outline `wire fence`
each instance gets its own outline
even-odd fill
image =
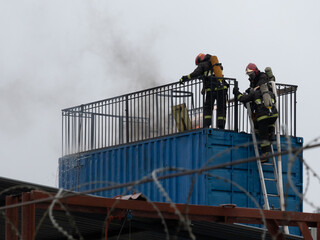
[[[65,109],[62,110],[62,156],[92,150],[150,139],[196,129],[203,128],[205,94],[201,94],[203,87],[203,83],[202,79],[193,79],[182,85],[175,83],[170,84],[99,101]],[[290,136],[296,136],[296,94],[297,86],[282,84],[277,84],[278,98],[278,106],[280,122],[286,129]],[[248,119],[246,109],[234,97],[232,93],[233,86],[238,85],[237,80],[230,78],[223,78],[228,86],[226,108],[226,119],[225,130],[245,132],[250,132]],[[217,128],[216,120],[217,116],[217,101],[215,101],[213,107],[211,128]]]

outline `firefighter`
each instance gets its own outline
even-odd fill
[[[216,124],[219,129],[225,129],[226,115],[227,91],[229,86],[223,78],[222,71],[222,65],[218,61],[217,57],[207,54],[200,53],[196,56],[195,63],[197,67],[193,72],[188,75],[181,77],[180,82],[182,84],[186,81],[195,78],[203,78],[203,88],[201,94],[206,94],[206,96],[203,108],[204,108],[204,112],[203,127],[207,128],[211,125],[212,121],[212,113],[215,101],[217,99],[217,119]]]
[[[260,141],[260,146],[263,157],[267,156],[271,151],[271,145],[272,141],[274,141],[275,123],[278,117],[278,113],[275,104],[276,101],[275,96],[269,87],[268,80],[269,82],[268,76],[264,72],[260,72],[256,65],[250,62],[246,68],[246,73],[249,77],[250,84],[250,88],[243,94],[239,93],[239,88],[234,87],[233,93],[238,100],[244,104],[250,102],[252,110],[252,118],[254,122],[255,131],[257,134]],[[261,162],[266,162],[269,160],[266,158]]]

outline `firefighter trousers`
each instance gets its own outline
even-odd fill
[[[259,121],[255,122],[255,125],[257,136],[260,142],[260,146],[261,148],[262,154],[264,153],[271,152],[271,145],[272,143],[275,139],[275,122],[277,119],[277,115],[273,115],[275,116],[268,116],[265,118]]]
[[[206,97],[204,105],[204,114],[203,127],[208,127],[211,125],[212,121],[212,113],[215,101],[216,99],[217,101],[217,112],[216,123],[216,127],[220,129],[224,129],[225,127],[226,117],[226,113],[227,93],[227,89],[212,91],[207,89]]]

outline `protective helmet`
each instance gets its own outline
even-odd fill
[[[201,53],[200,53],[196,56],[195,60],[195,64],[198,65],[200,62],[204,60],[205,56],[205,54]]]
[[[247,74],[253,71],[254,72],[256,73],[254,74],[258,74],[259,70],[255,64],[253,63],[249,63],[247,67],[246,68],[246,74]]]

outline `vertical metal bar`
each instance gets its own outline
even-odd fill
[[[106,107],[106,103],[104,100],[103,104],[104,102],[103,107],[103,147],[106,147],[107,142],[106,138],[107,134],[106,136],[107,124],[107,118]]]
[[[66,120],[66,154],[69,154],[70,152],[70,114],[68,110],[67,114],[65,122]]]
[[[117,99],[115,103],[115,113],[117,117],[117,118],[114,119],[117,120],[118,116],[119,118],[120,116],[123,121],[124,123],[125,115],[123,113],[123,106],[122,107],[121,103],[123,104],[123,99],[121,98],[122,99]],[[116,124],[115,133],[115,145],[119,144],[120,138],[118,137],[121,137],[117,135],[117,132],[124,132],[122,136],[121,134],[122,143],[126,140],[123,139],[125,135],[125,131],[121,128],[125,125],[119,125],[119,122],[117,126]]]
[[[286,112],[285,110],[286,118],[286,125],[285,126],[287,127],[289,122],[288,111],[288,94],[286,94],[285,99],[285,108]],[[287,133],[288,134],[289,134],[288,131],[290,130],[286,129]]]
[[[144,94],[143,98],[144,102],[144,107],[142,111],[141,127],[141,140],[145,139],[144,138],[143,135],[144,135],[146,131],[146,126],[147,128],[146,123],[147,125],[146,119],[147,113],[146,115],[147,111],[147,92],[142,93]]]
[[[99,148],[100,142],[100,110],[99,103],[97,103],[95,108],[96,117],[97,121],[96,119],[97,122],[96,127],[96,148]]]
[[[296,90],[295,88],[294,95],[294,137],[296,137],[296,103],[297,105],[296,98]]]
[[[83,113],[84,119],[84,127],[83,134],[84,132],[83,141],[83,150],[86,151],[87,149],[87,123],[88,125],[87,120],[87,115],[85,107],[84,109],[84,115]]]
[[[72,153],[75,153],[76,149],[75,151],[76,147],[76,132],[77,134],[76,125],[76,113],[73,114],[72,123]]]
[[[128,107],[129,109],[128,99],[128,95],[126,95],[125,98],[126,103],[124,104],[126,104],[125,108],[126,118],[126,143],[129,143],[129,123],[128,125],[129,121],[129,116],[128,109],[129,111]]]
[[[22,206],[21,213],[22,213],[21,220],[21,225],[22,229],[21,236],[22,234],[22,239],[27,240],[33,240],[33,238],[35,231],[35,204],[30,204],[28,205]],[[32,200],[29,192],[27,193],[22,193],[22,202],[27,202],[31,200]]]
[[[69,154],[69,144],[70,140],[69,135],[70,134],[69,130],[70,132],[69,127],[69,112],[67,112],[66,119],[65,118],[66,124],[66,131],[65,129],[66,133],[66,142],[65,147],[66,145],[66,149],[65,153],[68,154]]]
[[[156,110],[156,114],[155,118],[156,116],[156,122],[155,120],[156,124],[156,128],[155,128],[157,132],[156,133],[156,137],[160,136],[159,135],[159,107],[158,92],[158,88],[156,91],[156,95],[155,96],[156,98],[156,102],[155,106]]]
[[[278,104],[278,116],[279,120],[280,134],[282,133],[282,127],[281,129],[282,121],[281,123],[282,119],[281,114],[282,114],[282,110],[281,106],[282,96],[280,90],[281,90],[280,88],[280,84],[277,88],[277,91],[279,91]]]
[[[80,108],[81,109],[79,114],[79,118],[78,133],[78,152],[81,152],[82,151],[81,146],[81,139],[82,133],[81,135],[82,130],[82,126],[83,112],[83,105],[81,105]]]
[[[159,126],[160,127],[159,130],[158,136],[162,136],[162,109],[163,111],[162,106],[162,98],[161,96],[162,92],[162,88],[160,88],[160,93],[159,95],[160,99],[159,103],[160,101],[160,107],[159,112],[160,110]]]
[[[289,116],[290,114],[290,131],[289,135],[292,136],[292,131],[293,133],[292,128],[293,124],[292,119],[292,97],[293,93],[292,89],[293,90],[291,86],[290,89],[290,109],[289,114],[290,112]]]
[[[18,228],[18,209],[17,207],[15,208],[10,208],[6,210],[6,217],[5,222],[6,226],[5,231],[5,240],[18,240],[18,233],[19,235]],[[14,196],[6,196],[6,206],[18,203],[18,197]]]
[[[113,100],[111,99],[109,103],[110,120],[110,134],[109,132],[110,138],[110,145],[108,146],[113,146],[113,141],[114,131],[114,127],[113,123],[114,119],[113,110]]]
[[[108,100],[107,102],[106,100],[106,105],[107,111],[106,109],[107,115],[107,127],[106,131],[107,139],[107,145],[106,145],[107,147],[111,146],[110,141],[111,143],[111,129],[110,131],[111,125],[111,119],[110,114],[111,116],[110,109],[110,100]]]
[[[167,96],[166,98],[167,93],[166,95],[167,90],[165,89],[168,87],[164,87],[164,94],[165,98],[164,96],[163,113],[164,111],[163,116],[163,121],[164,135],[166,135],[167,131],[168,129],[169,131],[167,124],[166,116],[167,112],[166,107]]]
[[[135,112],[135,105],[136,97],[134,93],[132,96],[132,98],[130,102],[130,129],[131,141],[135,141],[135,136],[134,127],[135,127],[133,123],[133,119],[134,120],[136,115]]]
[[[64,156],[64,150],[65,152],[64,147],[64,137],[65,139],[64,132],[65,132],[64,125],[64,111],[62,111],[62,122],[61,126],[62,124],[62,128],[61,135],[62,133],[61,138],[61,145],[62,143],[61,147],[62,147],[61,151],[62,155],[60,156]]]
[[[94,148],[94,126],[95,118],[94,113],[91,113],[91,149],[89,150],[93,150]]]
[[[143,127],[142,129],[144,130],[142,134],[142,140],[146,139],[145,138],[144,136],[146,136],[147,128],[146,124],[148,123],[146,122],[147,116],[147,92],[144,92],[144,96],[145,94],[144,98],[145,102],[144,107],[145,107],[143,117],[141,121],[141,123]]]
[[[268,219],[267,221],[266,219],[266,224],[269,232],[272,238],[273,239],[277,240],[281,240],[285,239],[283,235],[283,234],[279,228],[279,226],[277,222],[275,221],[277,220],[272,220]]]
[[[141,126],[139,124],[139,119],[141,118],[142,106],[142,96],[139,94],[137,94],[137,98],[138,102],[137,107],[137,115],[134,120],[133,118],[133,120],[135,125],[136,130],[135,133],[137,141],[141,140],[140,139],[140,132]]]
[[[234,131],[237,132],[239,131],[238,126],[238,113],[239,115],[238,108],[238,100],[236,96],[234,94]],[[238,88],[238,81],[235,80],[234,83],[234,88]]]
[[[307,240],[311,240],[313,239],[308,227],[306,223],[307,222],[297,222],[297,224],[303,236],[303,239]]]
[[[170,109],[171,116],[171,120],[170,118],[171,124],[171,133],[174,133],[174,121],[173,108],[175,105],[174,101],[173,100],[173,90],[176,88],[171,87],[171,91],[169,93],[170,100],[171,106],[171,111]]]
[[[149,102],[148,100],[148,119],[147,117],[148,123],[148,135],[146,133],[146,137],[148,136],[148,138],[150,138],[151,124],[151,117],[150,113],[151,107],[151,103],[150,98],[151,100],[150,95],[151,97],[151,93],[149,90],[148,98]]]

